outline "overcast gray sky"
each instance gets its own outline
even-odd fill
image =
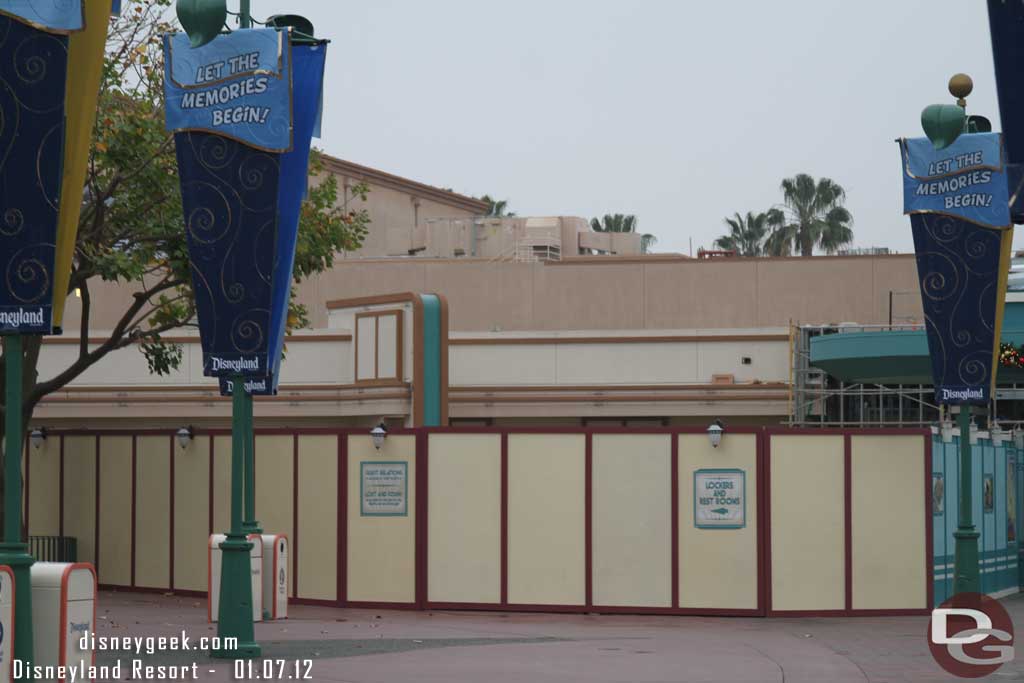
[[[600,215],[607,212],[636,213],[642,230],[658,236],[658,251],[680,251],[707,246],[722,233],[722,218],[737,211],[763,210],[780,201],[779,180],[800,172],[832,178],[845,188],[855,221],[855,247],[880,246],[912,251],[909,220],[903,217],[897,137],[922,135],[918,114],[927,103],[953,102],[945,87],[949,76],[961,70],[975,78],[968,109],[999,121],[984,0],[734,0],[726,2],[679,0],[368,0],[361,2],[322,0],[253,0],[257,17],[276,10],[302,13],[314,21],[319,35],[330,37],[323,147],[332,155],[466,194],[504,197],[519,215]]]

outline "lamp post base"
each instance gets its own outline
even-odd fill
[[[955,541],[955,557],[954,594],[975,593],[980,593],[978,549],[978,540],[980,533],[972,526],[965,528],[958,528],[953,534]]]
[[[14,575],[16,611],[14,617],[14,658],[22,661],[27,667],[34,657],[33,646],[31,568],[35,561],[29,553],[27,543],[0,543],[0,565],[10,566]]]
[[[252,582],[250,552],[253,544],[244,537],[230,534],[220,547],[222,560],[220,583],[220,596],[217,634],[222,647],[210,652],[211,657],[225,659],[251,659],[261,656],[261,649],[254,639]],[[227,638],[235,639],[234,647],[225,647]]]

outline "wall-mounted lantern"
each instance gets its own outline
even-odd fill
[[[721,420],[716,419],[707,429],[707,434],[712,447],[716,448],[720,445],[724,432],[724,427]]]

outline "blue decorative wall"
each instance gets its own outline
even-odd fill
[[[1018,588],[1019,582],[1019,548],[1022,481],[1018,467],[1024,453],[1013,447],[1012,442],[1002,441],[996,446],[988,439],[980,439],[973,448],[972,495],[974,524],[980,536],[978,541],[982,592],[990,594]],[[954,533],[958,523],[959,461],[959,437],[955,435],[950,443],[943,443],[940,433],[933,436],[933,499],[934,559],[935,605],[940,604],[952,595],[954,582]],[[941,481],[942,498],[941,512],[936,504],[936,481]],[[992,482],[990,497],[991,509],[986,509],[986,477]]]

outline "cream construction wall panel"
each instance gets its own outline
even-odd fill
[[[924,446],[924,436],[854,436],[851,440],[852,464],[852,597],[854,609],[906,609],[927,607],[927,583],[932,558],[926,558],[926,523],[931,524],[930,514],[926,517]]]
[[[666,434],[594,434],[592,448],[592,538],[593,604],[605,606],[671,607],[672,586],[671,527],[671,436]]]
[[[585,439],[582,434],[510,434],[508,448],[508,599],[510,603],[527,604],[580,605],[585,603],[585,500],[584,481]]]
[[[845,575],[844,436],[772,435],[769,448],[771,519],[772,610],[840,610],[845,608]]]
[[[166,589],[170,587],[169,563],[170,556],[170,462],[172,441],[170,436],[138,436],[136,446],[136,497],[135,586]]]
[[[60,437],[48,437],[39,449],[34,449],[30,445],[28,479],[29,487],[28,500],[29,512],[28,519],[30,535],[60,535],[60,500],[54,493],[59,490],[60,480]]]
[[[317,436],[306,435],[299,438],[298,449],[298,522],[299,528],[297,550],[298,571],[297,582],[298,597],[310,599],[337,600],[337,584],[338,478],[338,437],[334,435]]]
[[[375,450],[369,436],[349,436],[347,472],[348,501],[347,596],[349,601],[365,601],[410,603],[415,601],[415,561],[416,483],[415,436],[393,435],[388,437],[380,450]],[[360,462],[407,462],[407,516],[361,516]],[[299,546],[304,542],[300,536]]]
[[[209,507],[208,503],[209,481],[210,436],[196,436],[184,450],[175,443],[174,452],[175,464],[174,473],[174,589],[202,591],[207,590],[207,547],[209,532]]]
[[[64,534],[77,539],[78,560],[84,562],[95,562],[96,520],[96,436],[65,436],[65,472],[63,492],[65,501],[64,510]]]
[[[99,583],[120,586],[129,586],[131,582],[131,466],[132,438],[128,436],[103,436],[100,440],[100,520],[98,577]]]
[[[757,493],[758,487],[756,466],[757,456],[756,436],[752,434],[731,434],[727,432],[717,449],[711,447],[706,434],[680,434],[678,447],[679,467],[679,584],[680,608],[757,609],[757,534],[758,516]],[[694,472],[700,469],[739,469],[745,472],[745,526],[740,529],[696,529],[694,517]]]
[[[428,496],[428,600],[437,602],[500,603],[501,542],[501,436],[496,434],[431,434],[428,438],[429,459]]]
[[[255,486],[257,519],[266,533],[285,533],[291,541],[294,537],[293,503],[294,487],[293,463],[294,459],[294,437],[290,435],[262,435],[257,437],[255,451]],[[290,559],[291,566],[288,571],[289,587],[289,595],[294,597],[295,573],[292,568],[297,560],[296,556]]]
[[[214,519],[213,528],[215,533],[226,533],[230,527],[231,519],[230,503],[231,481],[231,436],[214,436],[214,460],[213,479]]]

